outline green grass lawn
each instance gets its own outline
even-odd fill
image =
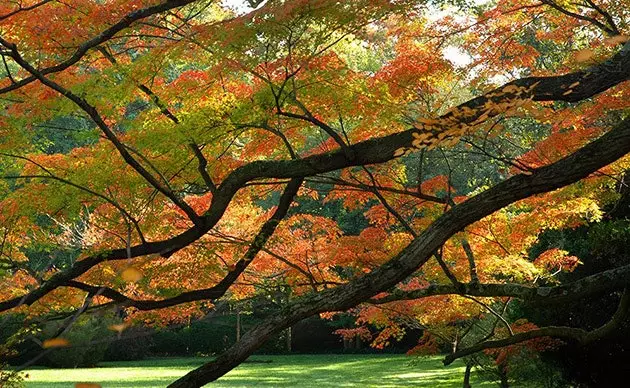
[[[413,358],[402,355],[290,355],[288,356],[254,356],[250,360],[258,361],[267,360],[272,362],[266,363],[247,362],[243,364],[210,386],[223,387],[380,387],[461,387],[463,368],[460,363],[447,368],[442,366],[440,357]],[[175,359],[158,359],[130,362],[103,362],[97,368],[81,369],[32,369],[28,371],[27,387],[38,388],[50,388],[73,387],[75,382],[92,382],[101,384],[103,388],[126,387],[164,387],[190,370],[202,364],[207,359],[197,358],[179,358]],[[474,386],[492,386],[493,384],[474,381]]]

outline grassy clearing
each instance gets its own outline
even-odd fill
[[[460,387],[464,368],[459,364],[446,368],[442,366],[440,357],[416,359],[400,355],[290,355],[288,356],[255,356],[250,359],[256,361],[272,361],[268,363],[250,362],[243,364],[216,382],[211,386],[220,387],[376,387],[382,388],[407,387]],[[101,384],[105,388],[165,387],[169,383],[208,360],[200,358],[179,358],[177,359],[158,359],[130,362],[106,362],[99,364],[99,368],[81,369],[33,369],[28,371],[27,388],[50,388],[73,387],[76,382],[93,382]],[[474,386],[492,386],[492,384],[475,382]]]

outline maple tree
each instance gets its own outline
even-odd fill
[[[21,1],[0,4],[0,51],[3,77],[0,81],[0,150],[3,179],[0,219],[2,230],[0,312],[25,314],[28,319],[64,316],[71,324],[80,313],[124,308],[128,322],[112,329],[121,333],[128,324],[175,322],[203,315],[221,298],[243,299],[271,284],[291,289],[284,307],[251,330],[222,355],[174,382],[173,387],[202,386],[235,368],[272,335],[312,315],[354,309],[359,327],[341,334],[367,336],[364,323],[381,328],[373,344],[382,347],[404,330],[401,322],[409,316],[434,332],[452,335],[458,321],[473,321],[491,313],[507,330],[455,349],[445,363],[483,350],[508,347],[547,336],[587,344],[609,333],[627,318],[628,296],[625,291],[612,321],[593,332],[571,327],[538,327],[522,322],[515,331],[495,307],[516,299],[543,305],[624,289],[630,277],[630,265],[612,268],[571,283],[557,284],[555,274],[576,268],[581,260],[558,246],[530,259],[528,253],[545,230],[569,228],[601,220],[604,208],[618,201],[630,167],[630,127],[627,80],[630,76],[627,1],[515,1],[477,2],[280,0],[257,2],[240,14],[213,0],[58,1]],[[68,345],[63,329],[43,344],[44,348]],[[357,222],[345,222],[326,208],[359,214]],[[458,51],[467,62],[461,65],[445,57],[445,46]]]

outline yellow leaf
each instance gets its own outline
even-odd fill
[[[116,272],[113,270],[111,266],[104,266],[103,269],[103,273],[106,275],[115,276]]]
[[[127,267],[121,274],[121,278],[126,282],[136,282],[142,279],[143,278],[143,274],[141,271],[134,267]]]
[[[46,349],[49,348],[53,348],[66,347],[70,346],[70,342],[66,339],[65,338],[57,337],[58,338],[54,338],[43,341],[42,346],[42,347]]]
[[[526,89],[526,88],[520,86],[512,85],[508,85],[502,89],[502,92],[506,94],[510,93],[519,94],[527,90]]]
[[[108,326],[108,329],[114,331],[121,333],[123,331],[130,326],[129,325],[128,323],[122,323],[120,324],[113,324]]]
[[[416,121],[417,124],[422,124],[419,126],[434,126],[440,124],[440,121],[436,119],[426,118],[421,118]]]
[[[412,135],[414,138],[422,142],[423,142],[430,139],[432,136],[432,134],[428,132],[423,132],[421,133],[417,132],[413,132]]]
[[[394,153],[394,157],[398,157],[404,155],[405,153],[405,148],[401,148],[397,149]]]
[[[120,333],[122,333],[125,329],[129,327],[129,324],[127,323],[117,323],[119,324],[111,325],[107,326],[108,329],[112,331],[116,331]]]
[[[574,57],[577,63],[585,62],[589,61],[594,55],[594,51],[589,49],[584,49],[576,52]]]

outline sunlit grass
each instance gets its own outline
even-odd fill
[[[464,368],[459,364],[447,368],[442,366],[440,357],[430,357],[417,359],[399,355],[291,355],[287,356],[255,356],[250,359],[256,361],[272,361],[267,363],[255,362],[244,363],[211,385],[218,387],[371,387],[387,388],[392,387],[461,387]],[[73,387],[76,382],[92,382],[101,384],[103,388],[126,387],[163,387],[209,359],[197,358],[179,358],[177,359],[158,359],[130,362],[107,362],[99,364],[99,368],[79,369],[34,369],[28,371],[27,387],[40,388]],[[474,386],[492,386],[493,384],[474,381]]]

